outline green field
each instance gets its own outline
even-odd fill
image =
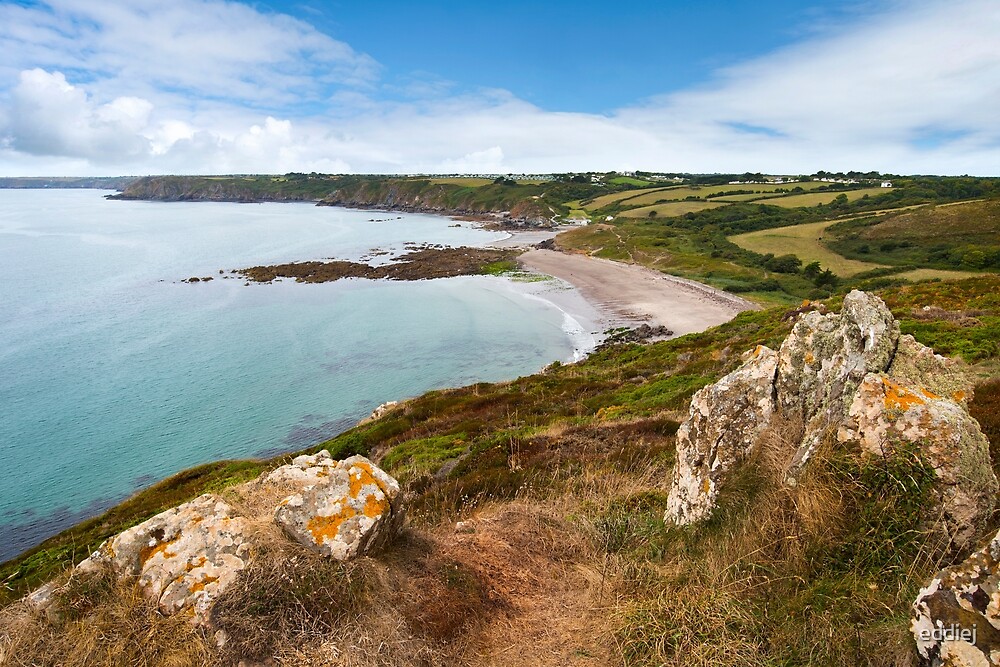
[[[653,185],[653,182],[625,176],[620,176],[609,180],[608,183],[619,185],[631,185],[639,187],[643,187]]]
[[[468,187],[476,187],[491,184],[491,180],[483,178],[463,177],[445,177],[441,178],[419,179],[415,180],[428,180],[434,184],[450,184]]]
[[[848,201],[854,201],[867,195],[874,196],[887,193],[887,189],[881,188],[864,188],[864,189],[836,192],[809,193],[773,199],[768,204],[789,208],[794,207],[807,207],[831,203],[837,197],[842,194],[847,196]]]
[[[827,184],[819,182],[805,182],[807,183],[763,184],[739,184],[715,186],[680,186],[667,189],[657,189],[630,193],[631,196],[619,197],[613,200],[609,199],[601,206],[618,201],[624,206],[637,207],[654,204],[661,200],[683,200],[689,197],[695,197],[701,199],[721,193],[753,190],[755,194],[733,195],[735,197],[759,198],[777,190],[791,190],[797,187],[807,190],[811,190]],[[779,196],[783,193],[776,193],[772,196]],[[594,204],[599,203],[596,199]],[[620,195],[625,193],[614,193]]]
[[[829,221],[752,232],[731,237],[731,241],[744,248],[763,254],[770,253],[776,255],[795,254],[806,264],[816,261],[838,275],[846,277],[881,267],[881,265],[848,259],[828,249],[820,242],[827,228],[836,223]]]
[[[655,217],[672,217],[719,207],[726,204],[697,200],[684,200],[680,201],[671,201],[664,203],[627,210],[620,213],[620,217],[637,218],[649,217],[650,213],[655,211]]]
[[[638,196],[644,193],[660,192],[671,189],[675,189],[676,185],[672,187],[668,187],[645,190],[629,190],[611,193],[597,197],[585,204],[584,207],[589,210],[596,210],[617,202],[634,197]]]
[[[805,264],[817,261],[824,267],[843,277],[849,277],[862,272],[885,267],[886,265],[846,258],[827,247],[821,240],[832,238],[827,229],[838,221],[824,221],[822,222],[758,231],[731,237],[731,241],[744,248],[763,254],[771,253],[775,255],[794,254]],[[944,280],[970,277],[977,274],[973,272],[936,269],[930,268],[922,268],[894,275],[899,278],[915,281],[931,279],[940,279]]]

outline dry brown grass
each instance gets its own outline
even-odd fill
[[[94,577],[75,576],[62,586],[56,604],[44,615],[36,613],[22,603],[6,608],[0,615],[0,666],[116,667],[194,667],[209,664],[212,652],[201,631],[190,624],[186,617],[163,617],[150,602],[143,598],[130,580],[118,582],[107,573]]]

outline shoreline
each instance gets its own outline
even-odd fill
[[[698,282],[661,273],[648,268],[584,255],[551,250],[531,249],[520,255],[517,260],[521,266],[531,271],[552,276],[570,285],[612,326],[662,325],[673,331],[671,338],[702,331],[726,322],[745,310],[757,310],[758,306],[746,300]]]

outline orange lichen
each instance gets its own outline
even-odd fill
[[[190,586],[190,593],[195,593],[204,590],[206,586],[217,581],[218,581],[218,577],[209,576],[205,576],[202,580]]]
[[[174,558],[177,554],[167,551],[168,547],[179,540],[180,536],[173,539],[159,542],[154,545],[144,547],[140,552],[139,557],[140,567],[144,565],[157,554],[162,554],[164,559]]]
[[[374,475],[371,466],[362,462],[357,462],[352,467],[352,471],[349,475],[349,494],[351,498],[357,498],[360,493],[362,488],[366,485],[371,484],[381,489],[382,487]],[[356,473],[353,469],[357,469]]]
[[[366,517],[375,518],[382,515],[386,509],[386,502],[384,498],[378,498],[376,494],[370,494],[366,497],[363,512]]]
[[[319,544],[336,539],[342,524],[349,519],[357,515],[357,511],[352,507],[345,504],[341,510],[336,514],[328,516],[315,516],[309,520],[307,527],[316,543]]]
[[[187,572],[190,572],[196,568],[203,566],[207,562],[207,558],[205,556],[201,556],[198,561],[199,562],[190,561],[186,564],[185,568]]]
[[[805,361],[807,364],[811,364],[815,361],[815,357],[811,351],[805,354]]]
[[[921,388],[921,392],[923,393],[925,397],[932,399],[936,399],[940,398],[940,396],[929,390],[925,388]]]
[[[704,479],[701,485],[701,489],[702,493],[706,493],[706,494],[710,491],[711,487],[711,483],[709,479]]]
[[[883,378],[883,383],[885,387],[885,407],[892,409],[897,409],[905,411],[916,405],[924,405],[926,401],[912,393],[900,385],[887,378]]]
[[[957,391],[952,394],[952,399],[958,402],[964,401],[967,397],[967,392],[960,390]]]

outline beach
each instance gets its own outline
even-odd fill
[[[744,310],[757,309],[756,305],[739,297],[696,282],[661,273],[647,268],[588,256],[551,250],[531,249],[519,256],[519,262],[525,269],[549,275],[565,281],[577,289],[584,298],[604,315],[605,320],[613,326],[634,326],[641,323],[666,326],[677,336],[701,331],[728,321]]]

